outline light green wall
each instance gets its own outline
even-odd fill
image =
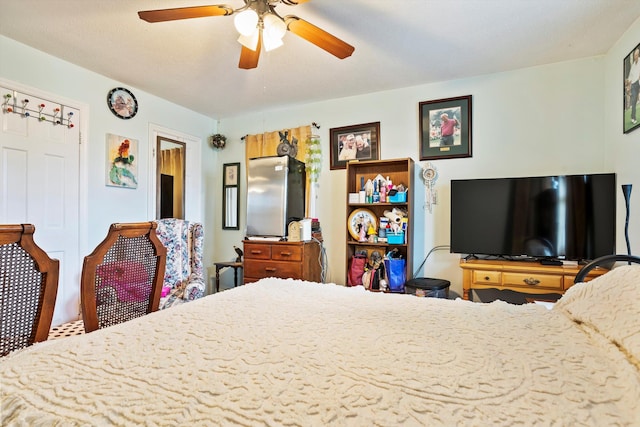
[[[604,84],[605,94],[603,103],[605,107],[604,124],[604,137],[601,142],[606,148],[604,155],[607,166],[617,172],[618,184],[633,184],[632,192],[630,214],[629,234],[632,254],[639,255],[640,251],[640,128],[625,135],[622,130],[623,82],[623,73],[622,68],[623,60],[640,41],[640,17],[625,33],[606,55],[604,68],[605,76]],[[624,199],[620,190],[618,194],[617,214],[617,239],[618,253],[626,253],[626,246],[624,236],[624,228],[625,210]]]
[[[149,185],[149,124],[156,125],[200,138],[206,143],[207,136],[216,130],[216,122],[210,118],[137,89],[131,88],[139,103],[139,111],[133,119],[123,120],[115,117],[109,110],[106,102],[107,94],[112,88],[122,86],[122,83],[74,65],[0,35],[0,79],[65,98],[81,104],[88,112],[80,119],[84,121],[81,125],[82,136],[85,167],[80,185],[87,197],[87,202],[82,213],[84,228],[81,232],[81,253],[87,254],[104,238],[110,223],[153,220],[153,209],[149,209],[148,197]],[[123,189],[105,186],[105,170],[106,160],[105,137],[107,133],[127,136],[139,140],[139,184],[137,189]],[[216,153],[204,145],[201,160],[205,178],[212,173],[206,171],[216,164]],[[201,212],[195,212],[194,216],[200,219],[213,218],[213,207],[199,202]],[[205,230],[210,234],[205,252],[206,259],[212,259],[213,230],[208,230],[205,223]],[[203,181],[201,199],[211,188]]]
[[[622,56],[613,53],[606,56],[583,59],[453,81],[449,81],[304,105],[220,121],[220,131],[229,137],[229,148],[220,153],[219,163],[244,161],[244,146],[240,139],[244,135],[308,124],[315,121],[322,127],[317,131],[323,146],[323,167],[318,198],[318,216],[321,223],[329,267],[327,281],[343,284],[345,273],[345,171],[329,169],[329,136],[331,128],[377,121],[381,123],[381,159],[412,157],[420,166],[426,162],[418,162],[418,102],[464,95],[473,95],[473,158],[433,161],[440,175],[437,185],[439,201],[432,214],[422,211],[424,232],[415,239],[423,241],[423,252],[415,254],[414,265],[419,266],[430,247],[449,244],[449,184],[451,179],[489,177],[608,172],[617,172],[621,178],[640,185],[637,172],[631,172],[632,159],[639,159],[640,145],[630,141],[640,137],[640,131],[623,142],[625,149],[621,154],[618,146],[621,132],[617,117],[615,127],[608,124],[609,109],[621,110],[618,104],[605,107],[611,91],[620,92],[620,72],[609,73],[609,63],[615,59],[616,67],[621,67]],[[462,276],[458,264],[459,256],[445,251],[433,252],[420,276],[444,278],[451,281],[453,291],[461,294]],[[215,247],[215,253],[233,256],[226,247],[242,242],[243,230],[222,232],[225,237]],[[636,252],[640,254],[640,223],[632,238]],[[618,232],[618,251],[624,250],[624,238]],[[418,182],[415,191],[424,192],[423,182]],[[619,211],[618,218],[625,214]]]
[[[106,93],[120,83],[0,36],[0,77],[75,100],[89,107],[89,119],[86,139],[88,154],[87,189],[88,195],[86,248],[96,245],[111,222],[146,220],[149,209],[147,198],[148,180],[142,180],[137,190],[108,189],[104,184],[104,134],[109,133],[123,134],[139,139],[141,146],[141,177],[148,175],[148,128],[151,123],[204,139],[216,131],[227,135],[227,147],[219,152],[202,147],[203,200],[201,216],[205,225],[205,261],[230,260],[235,257],[232,246],[241,244],[244,234],[244,217],[239,231],[221,230],[221,164],[240,161],[245,172],[243,135],[317,122],[321,127],[317,132],[323,144],[324,155],[318,200],[318,215],[322,225],[329,266],[328,281],[344,283],[345,172],[341,170],[329,171],[329,131],[333,127],[381,121],[381,159],[412,157],[418,162],[418,102],[464,95],[473,95],[473,158],[435,161],[440,176],[437,186],[439,201],[432,214],[424,212],[418,228],[424,252],[434,246],[449,243],[449,183],[452,178],[516,176],[561,173],[618,172],[619,183],[635,183],[636,193],[640,192],[640,130],[623,136],[621,129],[621,75],[622,59],[640,39],[640,19],[625,34],[605,56],[553,64],[513,71],[308,104],[227,119],[217,123],[212,119],[133,88],[140,105],[140,111],[134,120],[123,121],[112,116],[105,105]],[[455,292],[461,293],[461,275],[457,255],[438,250],[430,257],[423,275],[449,279]],[[622,228],[625,208],[618,202],[618,252],[624,251]],[[631,224],[632,251],[640,254],[640,224]],[[245,181],[241,186],[241,213],[245,208]],[[632,212],[640,209],[639,197],[632,197]],[[233,280],[230,274],[223,274],[223,286],[229,286]],[[426,253],[416,253],[414,264],[419,265]],[[425,191],[419,181],[415,191]]]

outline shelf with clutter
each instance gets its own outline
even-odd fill
[[[413,238],[411,233],[414,214],[413,200],[414,172],[414,161],[410,158],[398,159],[347,163],[346,244],[346,284],[353,286],[363,284],[354,270],[359,270],[364,258],[365,288],[377,291],[404,292],[404,282],[412,276]],[[394,281],[403,283],[379,283],[373,278],[368,282],[367,271],[377,270],[376,265],[382,265],[386,267],[387,282],[392,282],[389,277],[389,268],[395,270]]]

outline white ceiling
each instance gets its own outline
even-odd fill
[[[291,33],[284,37],[284,46],[269,53],[262,52],[258,68],[244,71],[237,67],[240,51],[232,16],[211,17],[150,24],[138,18],[136,11],[213,4],[202,0],[0,0],[0,34],[133,87],[140,89],[217,119],[279,107],[503,71],[605,54],[640,15],[640,0],[317,0],[295,6],[278,5],[276,9],[281,16],[294,14],[337,36],[355,47],[354,55],[342,61]],[[242,0],[226,0],[226,4],[237,9],[244,4]]]

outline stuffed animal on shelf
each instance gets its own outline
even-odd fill
[[[387,210],[384,211],[384,216],[389,219],[389,223],[391,231],[397,232],[402,230],[402,219],[407,215],[403,211],[397,208],[393,208],[391,211]]]

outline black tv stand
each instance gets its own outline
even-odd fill
[[[540,259],[539,261],[541,265],[558,266],[562,266],[563,264],[561,260],[556,259],[542,258],[544,259]]]

